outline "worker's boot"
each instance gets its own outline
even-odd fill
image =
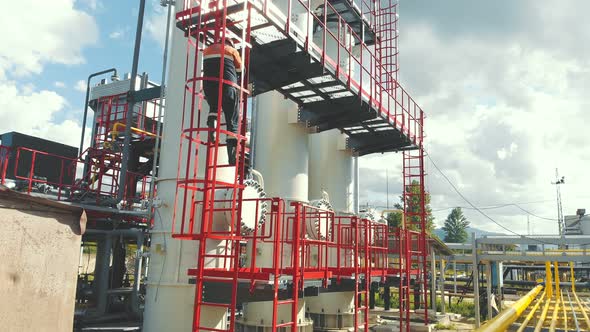
[[[216,138],[216,134],[217,118],[215,117],[209,116],[207,120],[207,125],[210,130],[208,136],[209,142],[211,143],[215,142]]]
[[[229,139],[225,142],[227,143],[227,147],[228,161],[229,165],[235,166],[236,164],[236,156],[237,144],[237,140],[235,139]]]

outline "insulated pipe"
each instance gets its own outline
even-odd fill
[[[514,322],[515,322],[526,309],[537,295],[540,293],[544,286],[539,285],[531,290],[531,291],[521,298],[510,307],[507,309],[501,312],[495,317],[479,328],[475,331],[484,332],[504,331]]]
[[[163,53],[161,81],[160,85],[161,89],[159,100],[158,111],[156,126],[156,139],[154,147],[154,151],[152,171],[152,181],[150,182],[149,195],[149,216],[148,220],[152,220],[153,214],[154,195],[156,187],[157,172],[160,150],[160,144],[162,132],[162,119],[164,103],[164,98],[166,93],[167,83],[168,56],[169,48],[169,43],[171,36],[171,22],[173,11],[173,0],[168,1],[164,0],[160,3],[168,7],[166,29],[166,35]]]

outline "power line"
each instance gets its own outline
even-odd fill
[[[443,177],[460,197],[472,208],[478,212],[487,219],[508,232],[518,236],[532,240],[543,244],[560,245],[555,243],[544,241],[526,236],[520,234],[506,227],[495,220],[488,215],[479,208],[469,201],[458,189],[446,175],[438,166],[430,156],[430,155],[426,153],[427,157],[435,168]]]
[[[510,203],[481,207],[477,207],[481,210],[490,210],[503,208],[508,207],[515,207],[529,215],[534,217],[540,219],[551,221],[558,221],[554,218],[549,218],[540,216],[524,208],[520,204],[525,204],[536,203],[534,202],[528,202],[526,203]],[[432,212],[437,212],[452,209],[458,207],[464,209],[474,209],[469,206],[455,206],[451,207],[433,209]],[[539,202],[548,202],[547,201],[536,201]]]

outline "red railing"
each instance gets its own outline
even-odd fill
[[[57,199],[60,200],[64,198],[65,190],[69,188],[74,182],[76,173],[75,168],[77,160],[74,158],[70,158],[55,154],[32,149],[24,147],[17,147],[16,152],[14,170],[14,179],[23,180],[26,182],[26,192],[31,193],[35,184],[54,187],[57,188]],[[55,181],[48,180],[40,168],[41,163],[37,163],[39,156],[43,156],[45,160],[51,160],[59,162],[59,179]],[[19,166],[23,166],[21,158],[27,154],[30,154],[30,164],[22,168],[28,170],[26,175],[19,174]],[[44,187],[48,189],[49,187]]]
[[[397,19],[385,22],[379,33],[387,35],[376,53],[373,48],[365,43],[363,37],[358,35],[328,0],[323,1],[323,15],[317,15],[315,10],[309,7],[306,0],[288,0],[286,14],[268,0],[246,0],[266,22],[261,24],[270,24],[297,43],[336,78],[341,81],[363,101],[367,103],[392,125],[399,130],[416,145],[421,146],[423,138],[421,134],[423,111],[404,88],[397,83],[397,29]],[[185,10],[177,14],[177,19],[188,27],[188,21],[191,17],[206,14],[200,7],[192,7],[185,2]],[[373,13],[367,9],[365,13],[370,15],[368,22],[380,23],[372,16],[395,14],[395,4],[378,12],[372,5]],[[305,31],[301,31],[292,20],[292,13],[300,10],[307,15],[304,19]],[[322,30],[322,37],[319,44],[313,41],[312,26],[319,26]],[[326,47],[329,40],[338,47],[335,57],[327,54]],[[327,16],[337,19],[337,28],[335,32],[328,27]],[[343,60],[348,64],[345,69],[340,65]],[[242,3],[243,0],[231,1],[231,4]]]
[[[75,158],[70,158],[59,155],[24,147],[17,147],[15,155],[14,179],[24,181],[25,187],[20,189],[28,194],[45,189],[50,193],[55,194],[57,201],[77,201],[83,196],[95,196],[95,205],[103,205],[105,197],[116,197],[118,187],[117,180],[119,168],[103,170],[104,165],[108,165],[108,160],[112,160],[116,155],[106,153],[102,150],[90,148],[83,154],[83,159],[89,160],[87,164],[88,172],[80,178],[75,177],[81,171],[86,163]],[[129,172],[128,184],[134,187],[126,192],[125,199],[130,201],[133,199],[140,200],[148,198],[149,188],[151,177],[145,177],[140,174]],[[59,178],[55,180],[47,179],[46,173],[42,171],[48,161],[54,164],[59,162]],[[22,174],[19,170],[27,170],[26,174]],[[128,208],[133,207],[129,204]]]
[[[8,165],[10,158],[10,147],[0,145],[0,184],[5,184],[6,174]]]

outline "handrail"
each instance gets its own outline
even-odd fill
[[[501,312],[495,317],[479,328],[475,331],[483,332],[483,331],[487,332],[504,331],[515,321],[516,321],[533,300],[539,294],[543,288],[543,285],[538,285],[507,309]]]

